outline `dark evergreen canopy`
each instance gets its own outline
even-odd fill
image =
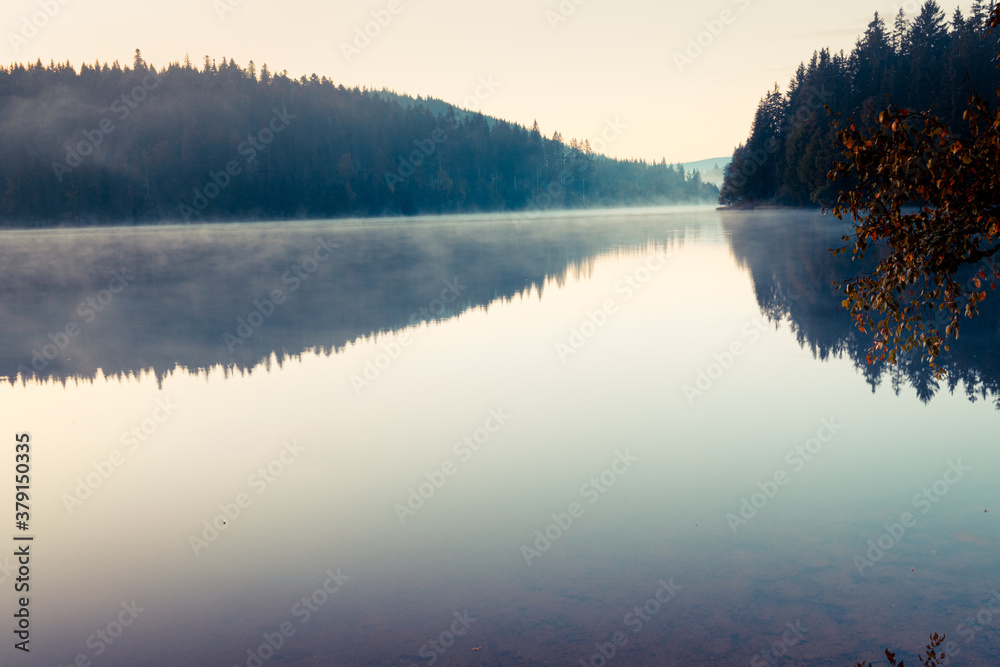
[[[462,110],[436,100],[418,100],[337,85],[316,75],[295,79],[251,62],[244,68],[225,58],[218,62],[206,56],[201,70],[186,59],[159,70],[145,62],[137,49],[132,66],[94,63],[77,71],[69,64],[15,64],[0,71],[0,224],[5,226],[324,217],[517,210],[566,207],[661,204],[715,200],[718,189],[670,164],[612,160],[592,152],[588,142],[563,143],[557,132],[550,140],[534,129]]]
[[[814,53],[808,64],[802,63],[783,95],[777,87],[761,99],[747,142],[737,147],[727,171],[719,203],[732,206],[771,203],[799,206],[833,203],[843,184],[832,184],[826,177],[840,152],[830,114],[823,107],[862,123],[874,112],[885,108],[889,98],[898,106],[915,110],[932,110],[955,131],[963,131],[962,115],[971,91],[989,99],[1000,83],[995,61],[998,36],[987,31],[993,3],[976,0],[967,19],[956,9],[949,23],[936,0],[927,0],[912,21],[900,9],[890,29],[877,12],[850,54],[831,53],[827,48]]]

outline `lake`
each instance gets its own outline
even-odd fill
[[[634,665],[850,665],[893,648],[910,663],[931,632],[947,633],[949,665],[998,664],[1000,655],[1000,573],[996,471],[998,310],[987,309],[944,358],[951,379],[938,381],[912,356],[893,369],[865,363],[868,340],[853,328],[831,284],[858,270],[847,255],[829,257],[847,226],[819,213],[676,208],[545,214],[526,220],[503,215],[153,228],[5,232],[0,241],[0,425],[9,444],[0,460],[1,494],[14,497],[15,435],[30,436],[30,525],[12,531],[5,554],[30,543],[30,654],[21,654],[8,630],[3,662],[30,665]],[[0,610],[9,619],[20,609],[15,556],[0,559]]]

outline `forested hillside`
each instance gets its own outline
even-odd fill
[[[717,199],[718,189],[664,162],[615,161],[594,153],[587,142],[564,142],[558,132],[545,139],[539,130],[473,113],[435,113],[425,105],[413,106],[313,75],[297,79],[262,68],[206,58],[200,69],[187,60],[159,69],[145,63],[138,49],[131,67],[96,63],[76,69],[69,64],[14,64],[0,71],[0,225],[91,224],[384,215],[702,202]]]
[[[863,126],[873,111],[884,109],[889,99],[902,108],[933,111],[956,133],[965,129],[962,117],[971,91],[992,100],[1000,80],[996,66],[998,35],[989,33],[987,26],[993,3],[975,0],[968,18],[956,7],[949,21],[935,0],[927,0],[916,17],[907,17],[901,8],[889,26],[877,12],[850,54],[830,52],[827,48],[814,53],[809,63],[802,63],[783,94],[777,86],[762,98],[754,117],[749,138],[735,150],[721,192],[720,203],[731,207],[770,203],[797,206],[833,203],[843,185],[826,179],[833,162],[842,156],[829,110],[841,114],[838,121],[845,124],[849,117]]]

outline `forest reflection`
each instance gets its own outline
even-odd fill
[[[749,271],[758,304],[763,314],[772,320],[787,320],[799,343],[820,360],[847,356],[874,391],[885,380],[898,392],[908,384],[923,402],[928,402],[939,390],[961,391],[972,400],[991,399],[1000,410],[1000,370],[997,355],[1000,332],[1000,311],[995,297],[984,302],[977,317],[962,320],[959,339],[949,341],[950,351],[943,353],[938,362],[947,370],[947,378],[939,381],[917,352],[902,355],[897,365],[866,363],[872,338],[858,331],[841,303],[843,296],[833,288],[833,283],[871,269],[867,264],[853,262],[849,252],[834,258],[828,249],[845,246],[840,237],[849,232],[850,227],[832,216],[806,212],[733,212],[722,213],[723,227],[735,260]]]
[[[705,215],[714,218],[716,212],[704,208],[686,215],[651,211],[591,216],[549,216],[533,224],[516,224],[502,215],[375,223],[299,223],[100,230],[65,230],[8,234],[0,248],[0,376],[10,381],[92,379],[100,372],[109,377],[153,372],[159,380],[178,367],[194,373],[220,366],[228,372],[246,371],[275,358],[280,362],[315,350],[328,355],[361,338],[447,318],[556,284],[576,274],[588,274],[596,257],[609,252],[636,253],[698,234]]]

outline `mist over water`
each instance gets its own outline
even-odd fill
[[[572,218],[550,214],[533,223],[522,216],[453,217],[408,224],[399,221],[238,225],[107,230],[9,233],[0,247],[0,300],[5,326],[0,375],[48,378],[92,377],[99,369],[106,375],[151,371],[160,376],[178,366],[194,371],[218,366],[246,371],[274,355],[279,361],[315,348],[329,353],[359,338],[435,321],[544,288],[547,281],[564,282],[569,274],[587,273],[597,253],[671,242],[684,234],[684,220],[673,219],[679,226],[649,231],[640,224],[625,234],[602,218]]]
[[[0,241],[0,422],[36,442],[33,485],[38,589],[32,604],[38,644],[23,664],[70,664],[80,654],[101,665],[667,664],[853,664],[890,648],[913,652],[933,631],[949,633],[949,664],[993,664],[1000,653],[991,624],[968,624],[1000,585],[994,517],[996,321],[992,310],[966,331],[947,362],[960,380],[935,385],[912,360],[896,371],[863,365],[865,346],[829,285],[852,268],[828,257],[841,232],[837,220],[810,213],[736,213],[694,208],[540,216],[526,225],[495,215],[370,224],[342,222],[8,233]],[[13,613],[11,596],[2,596],[0,613]],[[0,460],[0,474],[14,473],[9,456]]]

